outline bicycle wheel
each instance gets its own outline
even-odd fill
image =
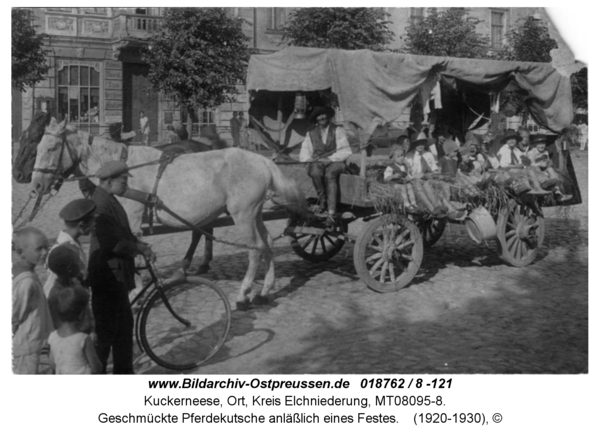
[[[227,297],[216,284],[206,279],[189,276],[186,282],[178,281],[164,284],[163,291],[157,290],[144,305],[140,325],[140,337],[144,350],[151,359],[161,366],[175,370],[188,370],[199,366],[211,358],[220,348],[226,340],[230,328],[231,318],[231,310]],[[170,305],[174,314],[169,309]]]

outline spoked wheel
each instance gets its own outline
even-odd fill
[[[446,226],[447,222],[447,218],[435,218],[431,216],[426,217],[428,218],[423,218],[416,220],[417,225],[422,235],[423,239],[423,244],[426,249],[434,245],[441,237]]]
[[[410,283],[420,268],[423,256],[423,242],[421,234],[416,225],[405,216],[395,216],[385,215],[368,223],[363,230],[355,245],[354,252],[354,264],[359,277],[373,290],[379,292],[391,292],[399,290]]]
[[[291,218],[288,222],[287,234],[292,238],[291,246],[295,253],[302,258],[308,261],[317,263],[327,261],[337,254],[343,247],[345,243],[344,228],[341,223],[336,223],[333,227],[329,227],[317,220],[313,222],[300,218]]]
[[[228,335],[231,319],[231,311],[227,297],[217,285],[203,278],[187,276],[186,281],[166,282],[162,294],[157,290],[143,306],[140,327],[140,339],[145,352],[156,363],[169,369],[180,370],[188,370],[199,366],[211,358],[223,345]]]
[[[517,267],[524,267],[533,262],[539,249],[543,243],[545,232],[545,224],[543,216],[530,207],[517,203],[512,199],[506,208],[503,208],[498,215],[497,224],[497,248],[500,256],[507,264]]]

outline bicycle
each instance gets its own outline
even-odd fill
[[[164,282],[153,263],[146,259],[146,266],[137,269],[148,269],[151,278],[130,303],[133,307],[139,300],[143,300],[141,307],[137,313],[135,323],[136,341],[141,350],[159,365],[172,370],[188,370],[198,367],[214,356],[224,343],[228,335],[231,323],[231,307],[225,294],[215,283],[200,277],[183,275]]]

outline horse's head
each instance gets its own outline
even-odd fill
[[[50,120],[50,113],[38,111],[35,115],[28,128],[24,132],[21,137],[20,144],[16,159],[13,164],[13,178],[19,183],[27,183],[31,182],[32,172],[36,158],[37,146],[41,139]]]
[[[37,147],[37,154],[33,171],[32,182],[32,189],[38,194],[43,194],[48,193],[54,181],[63,176],[66,177],[68,172],[75,168],[78,163],[76,143],[72,143],[72,137],[77,137],[74,131],[66,128],[67,119],[58,124],[53,117],[46,129],[41,140]]]

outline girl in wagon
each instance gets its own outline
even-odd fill
[[[391,150],[390,155],[392,162],[385,170],[383,176],[384,182],[390,183],[394,185],[394,189],[399,193],[403,201],[404,209],[409,212],[415,212],[419,210],[419,206],[417,204],[412,184],[410,183],[411,177],[409,174],[409,169],[405,161],[406,151],[402,145],[394,145]]]

